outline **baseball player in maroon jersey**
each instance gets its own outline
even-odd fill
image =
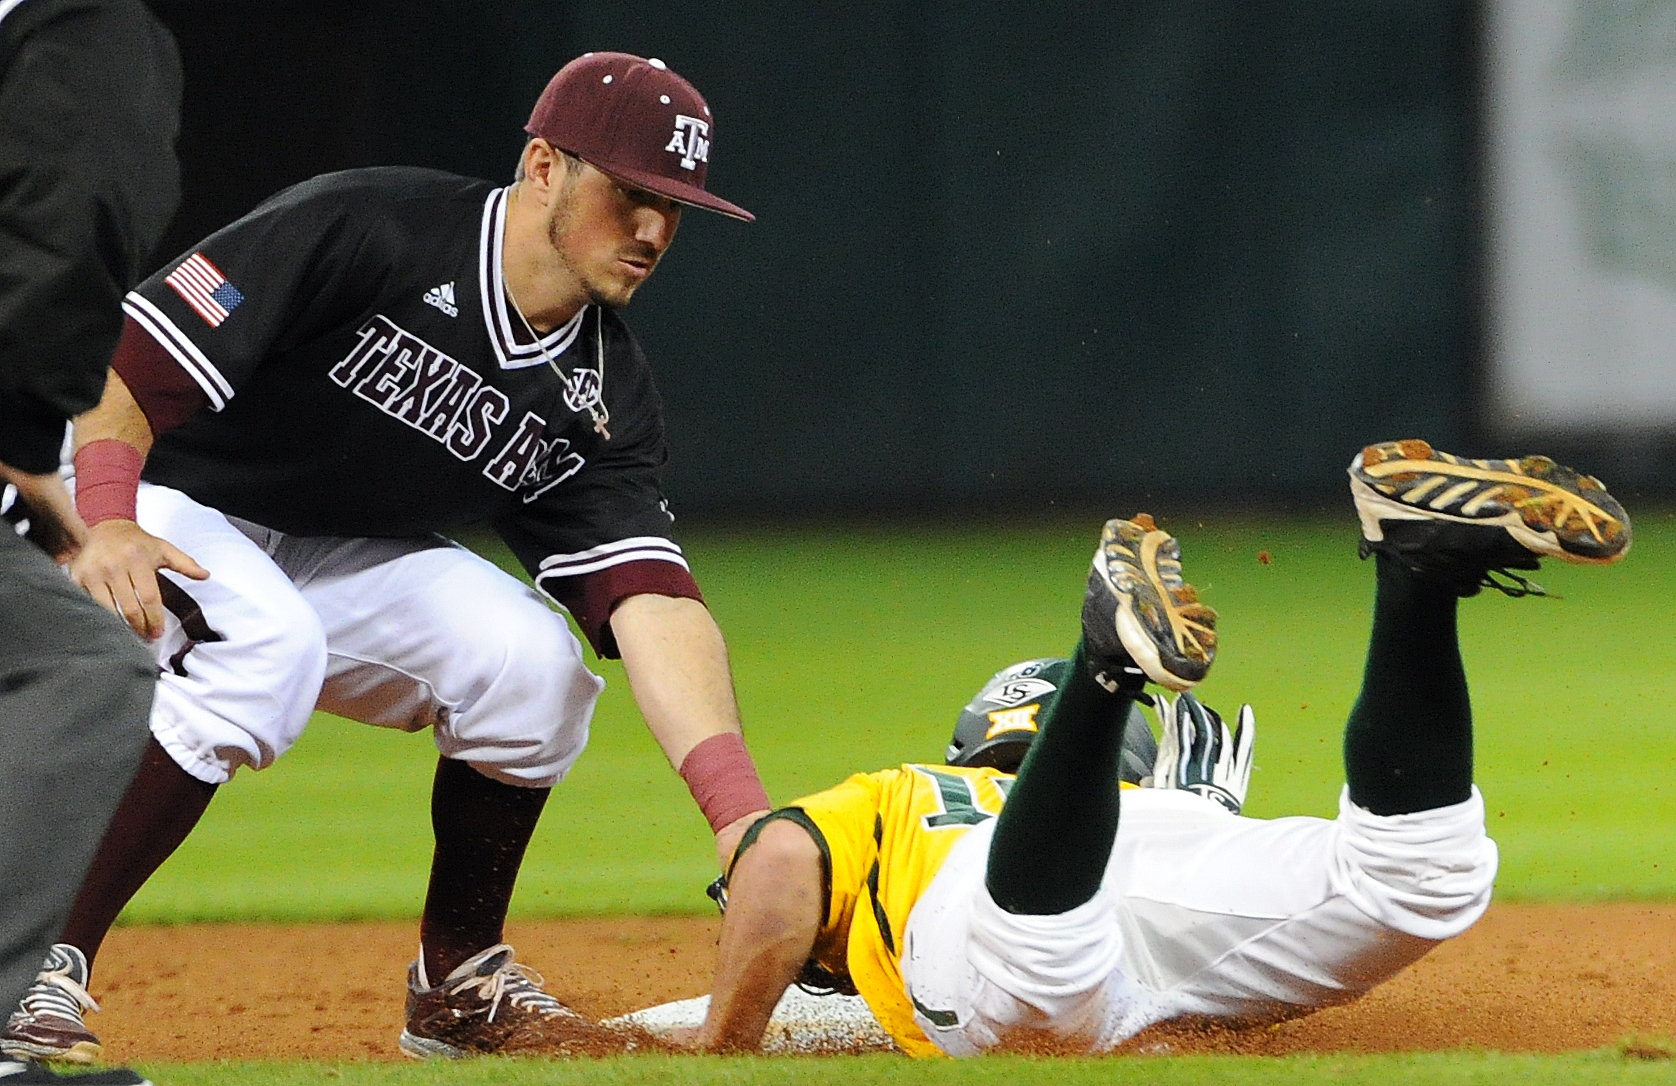
[[[411,1056],[455,1056],[535,1045],[574,1017],[513,955],[501,932],[518,867],[549,791],[581,754],[601,681],[584,666],[580,644],[547,600],[563,604],[600,657],[620,657],[646,722],[730,854],[748,816],[770,806],[743,742],[723,639],[689,570],[658,483],[665,450],[659,398],[643,353],[618,315],[671,244],[684,205],[753,218],[704,188],[715,123],[700,93],[658,60],[594,52],[565,65],[536,101],[514,183],[508,187],[423,169],[371,168],[321,176],[284,191],[170,263],[126,297],[127,322],[102,403],[76,422],[76,502],[91,532],[71,571],[81,585],[151,641],[161,674],[148,751],[36,988],[71,996],[13,1014],[3,1045],[42,1059],[91,1060],[100,1044],[83,1022],[90,962],[121,908],[194,827],[216,789],[241,766],[262,769],[291,747],[316,708],[382,727],[431,730],[440,753],[431,807],[436,847],[400,1047]],[[536,592],[445,537],[477,522],[490,522],[535,580]]]

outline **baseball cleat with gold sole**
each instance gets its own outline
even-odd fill
[[[1179,541],[1157,527],[1150,515],[1140,513],[1131,520],[1114,519],[1107,522],[1093,560],[1082,615],[1085,646],[1102,672],[1101,681],[1110,688],[1125,686],[1136,690],[1147,680],[1177,691],[1187,690],[1206,676],[1216,653],[1216,611],[1198,601],[1197,589],[1183,581]]]
[[[1621,560],[1630,548],[1632,533],[1628,515],[1600,481],[1539,455],[1505,460],[1470,459],[1441,452],[1419,439],[1367,445],[1350,464],[1351,488],[1362,527],[1362,554],[1387,553],[1416,571],[1449,582],[1464,596],[1490,586],[1512,595],[1541,594],[1541,589],[1506,571],[1538,569],[1542,557],[1574,563],[1605,564]],[[1491,574],[1505,573],[1515,584],[1502,583]]]

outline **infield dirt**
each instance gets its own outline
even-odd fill
[[[1154,1029],[1125,1047],[1145,1051],[1258,1053],[1411,1051],[1468,1048],[1545,1053],[1594,1048],[1630,1039],[1676,1036],[1676,905],[1617,904],[1588,906],[1495,905],[1471,933],[1441,946],[1405,973],[1358,1002],[1267,1028],[1214,1032]],[[113,932],[98,959],[92,992],[105,1008],[89,1022],[105,1043],[105,1059],[116,1062],[187,1061],[238,1058],[401,1060],[395,1041],[402,1027],[405,970],[417,947],[417,923],[120,927]],[[719,920],[680,917],[514,922],[507,931],[522,960],[545,975],[547,988],[589,1016],[603,1017],[707,990]]]

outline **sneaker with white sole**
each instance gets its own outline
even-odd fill
[[[27,990],[0,1035],[0,1052],[15,1059],[56,1061],[78,1064],[94,1063],[103,1049],[100,1041],[86,1026],[84,1015],[99,1008],[88,992],[89,966],[84,953],[73,945],[58,943],[52,947],[34,984]]]
[[[1198,601],[1197,589],[1183,582],[1179,541],[1157,527],[1150,515],[1140,513],[1131,520],[1114,519],[1107,522],[1093,560],[1082,615],[1084,644],[1100,673],[1095,677],[1110,690],[1125,687],[1137,691],[1147,680],[1177,691],[1187,690],[1205,677],[1215,657],[1217,612]]]
[[[1487,586],[1514,596],[1545,594],[1539,586],[1509,571],[1539,569],[1541,558],[1556,558],[1570,563],[1603,564],[1619,561],[1628,551],[1633,537],[1627,513],[1598,480],[1539,455],[1505,460],[1474,460],[1434,450],[1425,440],[1409,439],[1366,446],[1349,465],[1351,487],[1362,528],[1361,554],[1386,553],[1417,573],[1443,582],[1465,597]]]
[[[514,961],[514,948],[499,943],[467,959],[433,987],[425,974],[422,954],[409,968],[406,1027],[398,1040],[402,1052],[416,1058],[455,1058],[499,1052],[562,1050],[569,1039],[591,1027],[587,1020],[542,989],[543,980],[536,971]]]

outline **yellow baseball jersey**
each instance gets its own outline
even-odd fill
[[[900,970],[903,935],[910,912],[953,848],[970,828],[998,814],[1015,777],[992,769],[905,764],[897,768],[853,776],[837,786],[793,802],[812,822],[830,870],[830,888],[825,917],[811,959],[837,977],[848,977],[886,1031],[912,1056],[941,1054],[916,1026]]]

